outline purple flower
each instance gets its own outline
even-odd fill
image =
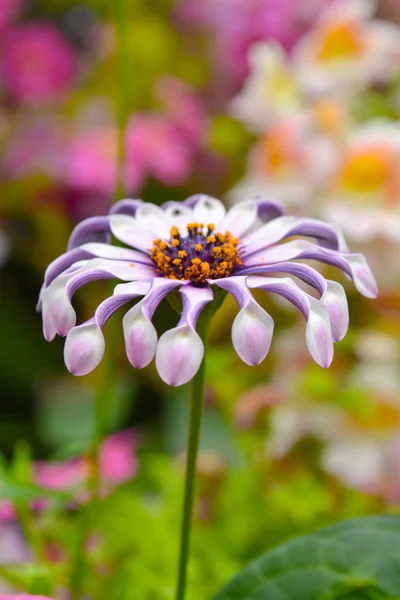
[[[360,293],[373,299],[377,294],[376,282],[362,254],[350,253],[341,233],[336,227],[314,219],[284,216],[281,205],[261,200],[247,200],[236,205],[227,212],[220,200],[204,195],[195,195],[182,202],[168,202],[161,207],[137,200],[125,199],[117,203],[108,216],[88,218],[76,227],[69,240],[68,251],[49,265],[39,299],[45,338],[50,341],[57,335],[67,336],[64,355],[67,367],[74,375],[86,375],[101,362],[105,345],[102,328],[115,311],[135,299],[142,298],[124,315],[123,324],[127,356],[133,367],[143,368],[155,358],[158,373],[166,383],[176,386],[186,383],[195,375],[202,361],[204,350],[203,341],[196,331],[196,324],[203,308],[214,300],[214,294],[223,290],[233,295],[240,309],[232,328],[232,339],[236,352],[246,364],[255,365],[263,361],[269,351],[273,330],[273,319],[254,299],[252,289],[261,289],[284,297],[301,311],[306,320],[306,342],[313,359],[324,368],[330,365],[333,355],[333,342],[343,339],[348,327],[348,310],[345,292],[341,284],[326,279],[312,267],[301,261],[310,259],[338,267],[352,280]],[[76,316],[71,300],[78,288],[95,279],[115,279],[125,282],[115,287],[113,295],[99,305],[93,317],[76,327]],[[182,299],[182,312],[177,326],[158,337],[151,319],[159,303],[173,290],[179,291]],[[303,290],[292,278],[296,278],[317,290],[318,299]],[[131,248],[110,245],[110,234]]]

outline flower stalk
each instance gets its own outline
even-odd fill
[[[128,0],[116,0],[115,5],[115,14],[117,45],[117,119],[118,131],[117,154],[117,180],[115,194],[116,199],[124,197],[125,193],[125,155],[126,145],[125,141],[126,129],[129,116],[129,105],[128,101],[129,95],[129,58],[128,35]]]
[[[205,373],[205,353],[199,369],[191,382],[191,396],[190,419],[187,447],[186,468],[184,499],[183,505],[178,573],[176,600],[184,600],[186,586],[188,562],[190,550],[190,540],[195,490],[196,468],[204,401]],[[208,321],[199,326],[199,333],[204,343],[206,338],[208,329]]]

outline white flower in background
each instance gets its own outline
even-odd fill
[[[394,332],[389,332],[375,331],[371,329],[362,331],[357,340],[355,348],[358,360],[351,373],[351,381],[353,385],[395,398],[400,398],[400,376],[399,372],[400,356],[400,341]]]
[[[318,407],[314,405],[303,407],[296,405],[282,404],[274,408],[271,414],[271,433],[266,444],[266,448],[267,454],[280,458],[284,457],[298,441],[305,437],[314,437],[322,441],[332,440],[343,427],[344,417],[343,413],[339,408],[329,405],[322,405]]]
[[[325,470],[332,475],[336,477],[349,487],[357,489],[366,492],[370,491],[372,492],[379,489],[379,483],[386,468],[392,444],[391,440],[388,440],[386,434],[376,438],[364,434],[365,435],[355,434],[347,438],[339,439],[332,442],[325,450],[322,457],[322,463]]]
[[[393,24],[385,21],[371,18],[375,9],[375,2],[371,0],[339,0],[322,13],[315,28],[301,39],[295,47],[293,57],[293,68],[305,93],[316,94],[357,92],[362,86],[387,81],[400,67],[400,28]]]
[[[325,217],[338,224],[355,240],[368,242],[379,237],[392,242],[400,242],[400,123],[387,120],[373,120],[359,127],[350,135],[343,153],[341,163],[332,183],[330,191],[330,201],[324,213]]]
[[[247,174],[229,194],[229,199],[234,203],[259,194],[268,199],[279,197],[284,206],[298,211],[304,208],[308,213],[310,198],[314,192],[324,186],[326,181],[332,177],[338,166],[339,159],[336,142],[327,136],[317,133],[308,121],[295,118],[290,120],[282,121],[269,129],[254,146],[249,155],[248,168]]]
[[[255,131],[264,131],[267,126],[279,119],[297,112],[302,109],[302,101],[299,89],[291,71],[289,63],[284,50],[276,43],[257,43],[251,47],[249,54],[250,73],[243,88],[231,103],[231,114]]]

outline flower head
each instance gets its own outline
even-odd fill
[[[387,80],[398,69],[399,57],[400,28],[391,23],[371,18],[377,3],[372,0],[338,0],[322,13],[316,27],[299,41],[294,50],[294,69],[304,90],[310,93],[329,93],[338,88],[346,92],[359,89],[360,86]]]
[[[330,187],[331,197],[325,213],[331,220],[338,223],[351,238],[366,241],[380,237],[393,242],[400,242],[400,124],[392,121],[377,119],[361,125],[351,132],[346,142],[342,158]]]
[[[284,205],[297,210],[307,204],[311,196],[325,185],[328,177],[332,177],[338,162],[338,153],[334,141],[327,136],[319,134],[314,128],[310,127],[308,122],[295,117],[277,122],[266,131],[251,149],[248,160],[247,175],[230,191],[230,199],[235,202],[244,198],[260,194],[268,198],[279,197]]]
[[[302,101],[300,90],[290,69],[289,61],[279,44],[262,42],[252,46],[249,53],[250,74],[238,95],[232,100],[231,107],[232,114],[256,131],[263,131],[269,126],[281,118],[299,112],[302,107]]]
[[[196,330],[196,324],[204,307],[214,300],[214,291],[221,290],[230,293],[241,308],[232,326],[232,340],[236,351],[243,361],[251,365],[259,364],[268,353],[273,333],[273,320],[252,295],[252,289],[261,289],[284,297],[301,311],[307,321],[306,340],[309,351],[318,364],[327,368],[333,358],[333,343],[345,335],[348,325],[348,310],[345,292],[339,283],[327,280],[312,267],[297,261],[308,259],[317,260],[340,268],[352,279],[359,292],[372,299],[377,293],[375,281],[363,255],[350,253],[340,232],[334,227],[318,220],[284,216],[281,205],[261,200],[250,200],[239,203],[227,212],[219,199],[197,194],[182,203],[168,202],[161,207],[138,200],[125,199],[117,203],[108,216],[90,218],[79,224],[72,233],[67,252],[51,263],[47,270],[39,301],[43,316],[44,336],[51,341],[56,334],[67,336],[64,355],[67,367],[74,375],[86,375],[101,362],[105,346],[102,327],[117,309],[138,298],[142,298],[124,315],[123,324],[127,356],[132,365],[138,368],[146,367],[155,356],[157,369],[162,379],[170,385],[180,385],[190,380],[198,370],[204,354],[204,343]],[[89,281],[115,278],[125,282],[115,287],[113,295],[100,304],[92,318],[78,326],[71,300],[76,290]],[[179,290],[182,300],[182,312],[177,326],[159,337],[151,320],[159,303],[173,290]],[[306,292],[294,281],[294,276],[316,290],[319,300]],[[110,234],[131,248],[116,247],[109,243]]]

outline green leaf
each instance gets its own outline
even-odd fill
[[[56,578],[60,578],[63,574],[64,567],[56,565],[49,567],[41,565],[27,563],[29,564],[7,565],[0,565],[0,578],[6,581],[16,588],[33,594],[52,595],[53,583]]]
[[[274,549],[252,563],[237,575],[223,589],[213,600],[384,600],[400,600],[400,516],[390,515],[348,520],[318,532],[294,539]]]

